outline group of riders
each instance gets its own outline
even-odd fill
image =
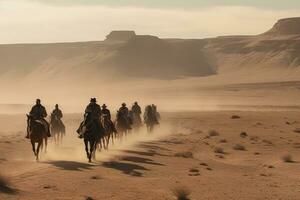
[[[80,125],[77,131],[79,139],[84,137],[85,128],[91,123],[99,133],[103,127],[103,124],[112,130],[112,132],[117,133],[118,130],[112,120],[110,111],[104,103],[102,106],[98,105],[96,98],[91,98],[90,101],[85,110],[84,119]],[[65,126],[63,122],[62,123],[63,114],[59,107],[58,103],[55,105],[55,109],[51,112],[50,123],[46,120],[47,114],[45,107],[41,104],[41,100],[37,99],[35,104],[30,111],[29,116],[35,120],[40,122],[44,127],[48,137],[51,137],[50,128],[50,124],[52,125],[55,121],[61,129],[65,130]],[[117,120],[120,119],[124,122],[125,129],[130,130],[135,126],[141,126],[143,122],[141,116],[142,112],[138,102],[135,102],[129,110],[125,103],[122,103],[122,105],[117,112]],[[144,122],[151,121],[155,124],[159,124],[159,118],[160,118],[156,105],[153,104],[146,106],[144,114]],[[30,129],[27,132],[26,138],[30,138]]]

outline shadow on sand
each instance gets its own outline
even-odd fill
[[[135,164],[122,162],[112,161],[110,162],[103,162],[102,166],[104,167],[118,170],[124,173],[125,174],[138,177],[142,177],[144,175],[140,172],[136,170],[144,170],[142,171],[148,170],[148,169],[142,166]]]
[[[95,167],[95,165],[93,165],[85,163],[78,162],[72,161],[48,161],[50,162],[46,162],[44,163],[50,164],[54,166],[63,170],[79,171],[91,169],[93,167]]]
[[[151,159],[145,158],[134,156],[122,156],[122,160],[131,162],[140,163],[155,165],[165,166],[163,164],[155,162]]]
[[[147,151],[142,151],[126,150],[121,151],[127,153],[131,154],[134,154],[142,156],[169,156],[167,155],[158,153],[154,150],[151,150],[151,149]]]
[[[17,194],[18,192],[17,190],[9,186],[9,185],[6,180],[5,178],[4,180],[4,178],[0,176],[0,193],[3,193],[13,195]]]

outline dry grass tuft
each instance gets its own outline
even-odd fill
[[[237,115],[233,115],[232,114],[231,119],[240,119],[241,117]]]
[[[300,128],[297,128],[295,129],[294,130],[295,133],[300,133]]]
[[[244,151],[247,149],[242,145],[240,144],[236,144],[233,148],[235,150]]]
[[[219,147],[215,147],[214,152],[216,153],[225,154],[224,150],[222,149],[224,148]]]
[[[249,135],[245,132],[241,132],[240,135],[240,137],[245,138]]]
[[[179,152],[175,154],[175,157],[192,158],[193,158],[193,153],[189,151],[185,152]]]
[[[292,156],[288,154],[283,156],[282,155],[282,160],[285,162],[289,163],[293,163],[294,162]]]
[[[174,189],[173,190],[173,194],[176,196],[177,200],[190,200],[190,197],[189,199],[190,193],[191,193],[189,189],[185,187],[178,187]]]
[[[210,137],[219,136],[220,135],[219,132],[218,132],[215,130],[209,130],[209,132],[208,132]]]
[[[227,140],[226,139],[222,139],[218,142],[221,143],[227,143]]]

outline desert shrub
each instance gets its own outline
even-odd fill
[[[218,142],[221,143],[227,143],[227,140],[226,139],[222,139]]]
[[[295,129],[294,130],[295,133],[300,133],[300,128],[297,128]]]
[[[209,130],[208,134],[209,134],[210,137],[219,136],[220,134],[215,130]]]
[[[240,137],[245,138],[249,135],[245,132],[241,132],[240,135]]]
[[[192,158],[193,158],[193,153],[189,151],[185,152],[179,152],[175,154],[175,157]]]
[[[217,153],[224,154],[225,153],[223,149],[224,148],[219,147],[215,147],[214,152]]]
[[[231,119],[240,119],[241,117],[237,115],[233,115],[232,114]]]
[[[190,192],[190,190],[184,187],[177,187],[179,188],[175,188],[173,191],[173,194],[176,196],[177,200],[189,200]]]
[[[282,156],[282,160],[285,162],[292,163],[294,162],[292,156],[289,154],[285,154],[287,155]]]
[[[235,150],[245,151],[246,149],[243,145],[239,144],[237,144],[232,148]]]
[[[195,168],[192,168],[188,171],[191,172],[195,173],[199,172],[199,170]]]

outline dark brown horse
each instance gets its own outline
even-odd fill
[[[92,158],[95,158],[95,154],[97,145],[99,144],[101,140],[104,135],[103,129],[100,122],[96,122],[91,116],[91,113],[86,113],[84,117],[85,117],[83,124],[83,127],[79,130],[83,133],[80,133],[83,135],[86,153],[89,162],[92,162]]]
[[[31,139],[32,149],[33,151],[37,161],[39,161],[39,155],[40,149],[44,148],[43,147],[43,141],[45,141],[45,151],[46,153],[47,145],[47,134],[46,129],[43,123],[39,120],[35,120],[32,116],[28,115],[27,116],[27,132],[29,133],[30,141]],[[36,146],[36,142],[37,144],[37,149]]]
[[[154,130],[154,126],[158,124],[157,116],[156,115],[153,110],[151,105],[147,105],[149,106],[146,106],[144,116],[144,121],[146,125],[147,129],[147,132],[150,133]]]
[[[115,125],[120,137],[121,140],[122,138],[122,137],[127,135],[128,131],[132,128],[130,128],[129,120],[126,118],[129,116],[124,116],[124,114],[118,111],[117,113]]]
[[[62,144],[63,135],[64,137],[65,135],[65,127],[62,121],[58,118],[57,117],[56,115],[52,113],[51,116],[50,125],[52,136],[53,139],[56,145],[61,144]]]

